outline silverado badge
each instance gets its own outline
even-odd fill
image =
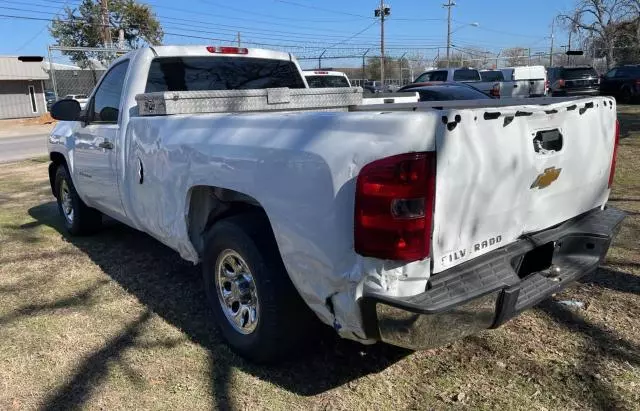
[[[546,168],[543,173],[538,175],[533,183],[530,188],[532,189],[534,188],[543,189],[547,187],[555,181],[557,180],[562,170],[561,168],[556,169],[554,166],[550,168]]]

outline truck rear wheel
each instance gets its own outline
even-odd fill
[[[57,201],[58,209],[66,229],[71,235],[80,235],[93,233],[99,229],[102,223],[102,215],[99,211],[87,206],[78,195],[76,191],[71,178],[67,169],[64,165],[59,165],[56,171],[55,182],[55,190]]]
[[[248,213],[230,217],[218,222],[206,234],[203,260],[202,265],[205,289],[217,324],[224,338],[233,350],[242,356],[257,362],[273,362],[291,354],[292,347],[305,336],[305,331],[315,319],[298,294],[290,280],[280,257],[275,240],[265,217],[259,213]]]

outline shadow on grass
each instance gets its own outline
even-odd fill
[[[640,295],[640,276],[620,271],[607,267],[600,267],[597,271],[580,279],[580,282],[584,284],[590,284],[616,291],[628,293],[632,293]],[[640,267],[640,264],[636,263],[628,263],[620,263],[630,267]],[[611,263],[616,264],[616,261],[610,261]]]
[[[117,223],[110,223],[104,230],[92,237],[67,237],[62,227],[55,203],[51,202],[30,208],[29,213],[40,224],[30,224],[26,229],[47,225],[59,231],[63,237],[89,256],[103,271],[130,293],[134,295],[150,310],[184,332],[187,337],[209,351],[212,380],[211,385],[216,408],[229,409],[234,394],[230,385],[231,368],[237,368],[299,395],[307,396],[321,393],[371,373],[377,373],[408,355],[409,351],[382,344],[367,347],[354,342],[339,339],[329,328],[320,334],[312,347],[301,347],[301,355],[277,366],[264,367],[249,363],[234,355],[223,342],[214,325],[201,282],[200,269],[183,260],[176,253],[145,234]],[[73,408],[82,405],[87,398],[87,387],[95,385],[108,372],[104,364],[107,358],[117,357],[122,350],[130,346],[138,326],[136,322],[127,327],[120,336],[82,363],[71,381],[54,393],[48,403],[51,408]],[[86,388],[74,389],[74,383]],[[95,381],[87,385],[82,381]]]
[[[72,309],[76,307],[83,307],[91,305],[94,293],[102,286],[106,283],[106,280],[92,285],[79,292],[67,297],[58,300],[53,303],[37,304],[30,304],[17,310],[2,316],[0,316],[0,326],[4,326],[25,316],[33,316],[53,312],[64,309]]]
[[[582,380],[588,389],[595,409],[623,409],[627,406],[618,396],[614,388],[602,378],[598,372],[603,358],[608,357],[635,367],[640,366],[640,347],[621,338],[613,331],[608,330],[588,321],[577,313],[553,300],[547,300],[540,303],[537,307],[551,318],[555,322],[571,331],[580,333],[586,338],[585,351],[581,362],[575,366],[580,375],[584,376]]]

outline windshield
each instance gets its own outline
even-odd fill
[[[493,82],[504,81],[504,76],[502,72],[503,71],[481,71],[480,74],[482,81],[487,82]]]
[[[310,88],[343,87],[348,87],[350,86],[347,80],[344,76],[318,75],[316,76],[305,76],[305,77]]]
[[[217,57],[163,57],[154,59],[151,64],[146,85],[146,92],[210,90],[232,90],[255,89],[286,87],[291,88],[306,88],[295,64],[291,61],[240,57]]]
[[[598,77],[597,72],[592,68],[564,68],[562,71],[562,78],[567,79],[577,79],[592,78]]]
[[[415,81],[417,83],[421,82],[442,81],[442,82],[447,81],[447,72],[445,71],[433,71],[431,72],[427,72],[420,75]]]

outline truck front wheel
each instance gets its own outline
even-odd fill
[[[55,192],[57,200],[58,209],[66,229],[71,235],[80,235],[92,233],[99,229],[102,223],[102,215],[99,211],[87,206],[78,195],[74,185],[67,169],[64,165],[59,165],[56,171],[55,182]]]
[[[293,346],[302,339],[309,325],[314,319],[292,284],[282,262],[274,239],[265,217],[259,213],[248,213],[230,217],[216,223],[205,236],[205,246],[202,264],[205,289],[217,324],[224,338],[233,350],[242,356],[257,362],[274,362],[291,353]]]

